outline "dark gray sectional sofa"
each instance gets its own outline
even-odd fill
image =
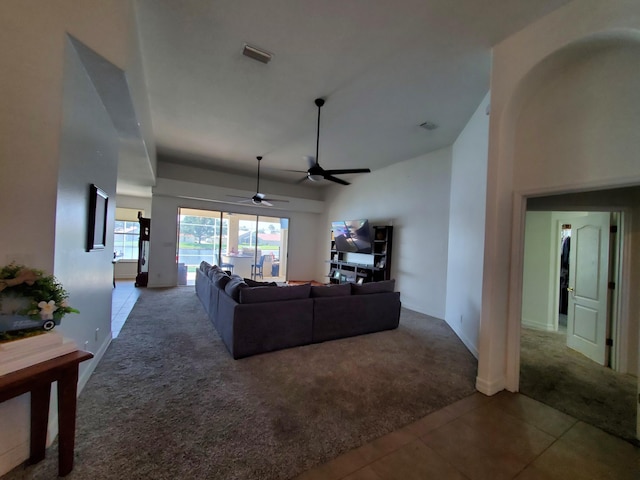
[[[325,286],[300,285],[292,286],[250,286],[239,276],[229,275],[217,266],[202,262],[196,273],[195,290],[211,321],[234,359],[286,348],[385,330],[397,328],[400,314],[400,293],[393,291],[395,280],[367,283],[362,285],[348,284]]]

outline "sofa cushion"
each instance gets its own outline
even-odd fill
[[[247,288],[246,284],[241,277],[233,277],[228,280],[228,282],[224,288],[225,292],[232,298],[238,303],[240,298],[240,293],[242,289]]]
[[[365,283],[361,285],[355,284],[351,284],[351,290],[352,294],[356,295],[371,294],[389,292],[393,292],[395,287],[395,279],[390,279],[392,280],[387,280],[375,282]]]
[[[202,260],[199,267],[202,271],[206,271],[209,268],[211,267],[211,263],[210,265],[207,261]]]
[[[311,286],[311,297],[317,298],[318,297],[328,297],[343,296],[347,296],[351,295],[351,287],[349,283],[344,283],[342,284],[338,284],[323,286]]]
[[[249,278],[244,278],[244,282],[250,287],[267,286],[277,286],[277,282],[272,282],[256,281]]]
[[[264,286],[256,287],[250,287],[242,289],[239,294],[239,303],[247,304],[252,303],[277,302],[278,301],[309,298],[311,285],[300,285],[298,286],[268,287]]]
[[[216,279],[215,278],[216,272],[217,274],[219,270],[217,269],[215,265],[211,266],[206,270],[206,275],[212,280]]]

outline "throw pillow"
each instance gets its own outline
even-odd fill
[[[239,303],[260,303],[309,298],[310,290],[310,285],[299,285],[301,286],[273,287],[254,287],[246,288],[240,291],[240,299]]]
[[[214,280],[217,273],[221,271],[219,267],[216,265],[210,265],[207,272],[207,276],[212,280]]]
[[[311,297],[324,297],[347,296],[351,296],[351,287],[349,283],[342,284],[323,286],[311,286]]]
[[[215,286],[221,289],[224,289],[230,280],[230,277],[223,271],[219,271],[214,274],[213,281]]]
[[[246,284],[241,277],[237,278],[231,278],[228,282],[224,288],[225,292],[232,298],[238,303],[240,299],[240,293],[242,289],[247,288]]]
[[[390,292],[394,292],[395,282],[395,278],[390,280],[380,281],[376,282],[364,283],[361,285],[355,284],[351,284],[352,294],[357,295],[370,294]]]

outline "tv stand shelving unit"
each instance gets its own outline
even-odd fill
[[[366,283],[375,281],[388,280],[391,278],[391,267],[393,232],[393,226],[373,226],[372,254],[358,254],[359,256],[368,257],[369,262],[365,263],[359,263],[347,261],[347,252],[337,252],[332,230],[331,237],[331,246],[330,250],[331,254],[329,277],[329,281],[333,284],[348,283]]]

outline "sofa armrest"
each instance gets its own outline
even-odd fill
[[[196,268],[195,289],[196,293],[207,313],[209,313],[210,309],[210,296],[212,285],[210,280],[199,267],[197,270]]]

